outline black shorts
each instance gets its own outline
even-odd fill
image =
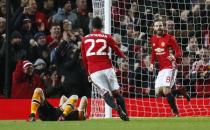
[[[62,111],[58,108],[56,108],[53,106],[47,101],[46,101],[42,104],[41,104],[38,110],[40,120],[45,121],[56,121],[62,113]]]
[[[65,117],[65,119],[66,121],[71,120],[79,120],[79,113],[76,109],[76,111],[71,112],[69,115]]]
[[[40,120],[45,121],[57,121],[59,117],[63,112],[59,109],[61,108],[56,108],[49,103],[50,102],[45,101],[44,104],[40,105],[39,109],[38,110]],[[79,120],[79,113],[77,110],[72,112],[66,117],[65,116],[65,120]]]

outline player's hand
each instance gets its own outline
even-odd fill
[[[171,61],[175,61],[175,57],[173,55],[169,55],[167,58]]]
[[[149,71],[153,71],[154,67],[154,65],[152,64],[150,64]]]

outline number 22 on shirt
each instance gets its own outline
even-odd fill
[[[88,39],[83,43],[87,44],[85,43],[90,43],[90,47],[87,49],[86,56],[101,55],[108,55],[108,54],[105,50],[107,47],[107,43],[105,39],[98,39],[96,40],[92,39]],[[96,44],[100,44],[101,46],[97,49],[99,50],[93,51],[93,50],[96,46]]]

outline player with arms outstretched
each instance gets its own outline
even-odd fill
[[[122,120],[127,121],[129,120],[126,110],[124,98],[121,96],[119,86],[115,72],[113,68],[113,66],[108,54],[109,52],[109,47],[112,48],[117,55],[122,58],[126,58],[122,51],[117,47],[117,43],[112,39],[111,35],[105,34],[101,31],[102,27],[102,21],[99,17],[95,17],[92,21],[92,25],[93,31],[92,33],[84,37],[83,36],[81,47],[82,58],[84,66],[90,78],[92,83],[99,91],[99,92],[103,97],[105,101],[109,106],[117,111],[119,115]],[[115,100],[116,98],[116,102],[115,104]]]
[[[178,109],[176,104],[175,99],[171,92],[171,88],[172,88],[175,82],[177,72],[176,65],[176,59],[182,56],[182,51],[178,45],[174,37],[175,36],[170,35],[165,32],[164,22],[161,20],[157,20],[155,21],[154,22],[154,27],[153,27],[155,34],[151,37],[150,42],[152,47],[151,62],[150,67],[150,71],[153,71],[155,59],[157,59],[159,64],[159,70],[157,78],[155,82],[155,92],[157,96],[160,95],[164,94],[166,97],[169,104],[173,111],[173,114],[177,116],[179,115]],[[170,49],[171,49],[175,52],[174,56],[171,52],[170,54]]]
[[[34,92],[31,103],[31,113],[30,113],[28,121],[30,121],[31,122],[36,120],[35,116],[37,112],[38,112],[40,120],[45,121],[53,121],[76,120],[84,120],[86,119],[87,101],[87,97],[84,96],[82,97],[78,108],[77,107],[78,96],[77,95],[73,95],[68,98],[67,97],[63,95],[60,99],[59,106],[57,107],[52,106],[45,98],[43,90],[40,88],[36,88],[34,91]]]

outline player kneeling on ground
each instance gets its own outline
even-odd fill
[[[34,92],[31,103],[31,113],[29,116],[28,122],[29,121],[34,121],[36,120],[35,116],[38,111],[39,117],[42,121],[52,121],[75,120],[84,120],[86,119],[87,101],[87,97],[85,96],[82,97],[78,108],[76,108],[77,100],[78,102],[78,97],[77,95],[73,95],[68,98],[64,96],[63,95],[60,99],[59,107],[55,107],[50,104],[45,98],[43,91],[41,88],[36,88],[34,91]]]

